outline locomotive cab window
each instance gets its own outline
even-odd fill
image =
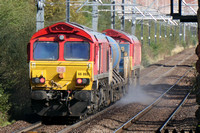
[[[121,55],[121,57],[124,57],[124,52],[128,53],[127,54],[128,57],[130,53],[129,54],[130,48],[130,44],[128,43],[126,44],[120,44],[119,43],[121,50],[123,46],[124,51],[123,52]]]
[[[90,56],[90,44],[87,42],[66,42],[64,48],[64,56],[65,60],[89,60]]]
[[[36,60],[57,60],[58,58],[58,52],[59,48],[58,48],[59,46],[57,42],[35,42],[33,46],[33,58]]]

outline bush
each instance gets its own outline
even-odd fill
[[[29,90],[28,71],[28,67],[26,50],[27,44],[32,35],[35,31],[35,15],[36,13],[34,9],[36,4],[31,0],[11,0],[13,1],[5,0],[0,0],[0,32],[0,46],[0,83],[4,89],[3,93],[9,94],[8,100],[10,104],[10,109],[9,113],[13,119],[21,118],[29,105],[29,94],[30,88]],[[7,111],[8,107],[7,109],[4,105],[3,110]],[[5,98],[2,102],[7,102]]]
[[[3,88],[1,84],[0,85],[0,126],[4,126],[8,118],[8,117],[7,113],[10,108],[10,105],[8,101],[9,95],[5,93]]]

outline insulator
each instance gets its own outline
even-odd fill
[[[44,5],[44,0],[38,0],[37,6],[38,10],[42,10],[44,8],[45,4]]]

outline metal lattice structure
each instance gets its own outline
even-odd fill
[[[198,1],[196,0],[190,1],[193,3],[188,3],[184,0],[178,0],[178,2],[175,2],[175,0],[171,0],[171,11],[170,15],[174,18],[172,19],[179,19],[181,23],[182,22],[197,22],[197,12],[199,5],[198,6],[199,0]]]
[[[111,12],[111,28],[115,30],[115,19],[118,15],[121,19],[121,29],[123,32],[125,25],[125,20],[128,20],[132,22],[132,27],[131,29],[133,36],[135,33],[136,24],[141,24],[141,29],[143,24],[149,25],[154,21],[158,23],[160,23],[160,27],[165,23],[166,27],[169,26],[173,25],[178,26],[179,24],[179,20],[176,19],[180,19],[180,23],[181,22],[195,22],[197,21],[196,16],[196,11],[198,7],[198,3],[200,0],[187,0],[187,2],[184,0],[172,0],[168,1],[164,0],[142,0],[144,1],[138,0],[111,0],[110,2],[104,3],[100,0],[96,0],[88,1],[90,0],[82,1],[72,1],[68,0],[64,3],[59,2],[55,3],[49,3],[44,1],[46,0],[37,0],[37,31],[40,29],[44,27],[44,5],[47,4],[56,5],[65,4],[66,6],[66,22],[70,22],[70,6],[74,6],[78,8],[76,12],[87,12],[92,14],[92,26],[93,30],[97,31],[98,23],[98,18],[99,12]],[[83,10],[83,6],[88,6],[92,7],[92,12],[87,11]],[[183,24],[183,28],[185,25],[189,25],[197,28],[196,24],[192,23],[187,23],[189,24]],[[155,24],[155,39],[156,41],[157,33],[157,25],[159,24]],[[110,7],[110,9],[100,9],[98,8],[99,6],[104,7]],[[186,30],[180,30],[180,36],[182,36],[182,32]],[[143,38],[142,34],[141,32],[141,42]],[[149,28],[149,32],[151,30],[150,26]],[[180,26],[182,29],[182,24]],[[166,34],[165,32],[165,38],[166,36],[167,32]],[[161,36],[160,34],[159,37]]]

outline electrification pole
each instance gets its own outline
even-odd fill
[[[155,45],[157,42],[157,22],[155,20],[155,36],[154,34],[155,40]]]
[[[143,18],[141,21],[141,42],[143,45]]]
[[[192,26],[191,28],[192,38],[194,36],[193,32],[194,30]]]
[[[135,35],[136,23],[135,9],[134,6],[133,6],[132,13],[132,25],[131,29],[132,35]],[[134,5],[136,5],[136,0],[133,0],[133,5]]]
[[[172,41],[172,24],[170,24],[170,41]]]
[[[162,34],[162,22],[160,20],[159,31],[159,36],[161,42]]]
[[[184,22],[183,26],[184,24],[183,36],[184,43],[186,40],[186,26]]]
[[[174,31],[174,40],[175,40],[177,33],[176,35],[177,28],[175,24]]]
[[[180,23],[179,30],[179,39],[181,42],[182,38],[182,23]]]
[[[98,27],[98,10],[97,1],[95,0],[93,0],[93,4],[92,17],[92,29],[95,31],[97,31]]]
[[[70,22],[70,0],[66,0],[66,22]]]
[[[150,34],[151,36],[151,20],[149,20],[149,26],[148,24],[149,28],[149,32],[148,43],[150,46],[150,40],[151,42],[150,38],[151,40]]]
[[[40,30],[40,29],[44,28],[44,9],[45,3],[44,5],[45,0],[37,0],[37,6],[36,4],[37,8],[36,21],[36,31]]]
[[[165,23],[165,38],[167,38],[167,23]]]
[[[111,29],[115,29],[115,0],[112,1],[113,6],[111,6]]]
[[[125,4],[125,0],[122,0],[122,5],[123,3],[122,8],[122,12],[121,25],[121,30],[124,31],[125,31],[125,11],[124,11],[125,9],[124,4]]]

